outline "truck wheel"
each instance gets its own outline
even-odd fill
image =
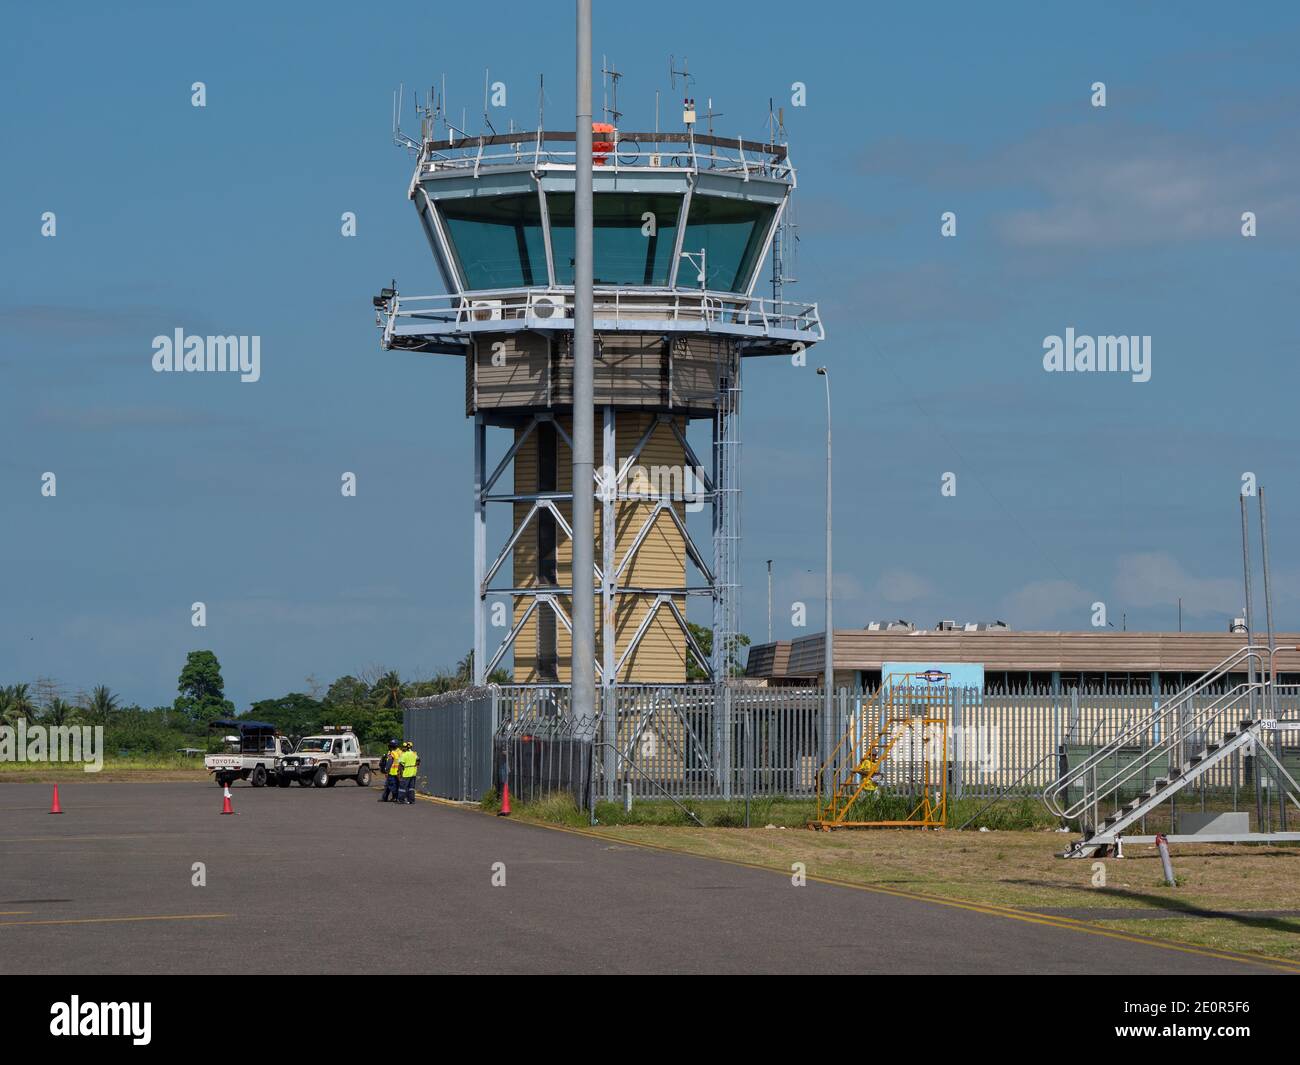
[[[264,766],[258,765],[252,771],[249,778],[250,785],[257,788],[265,786],[267,782],[267,771]]]
[[[277,783],[279,787],[286,788],[290,786],[292,782],[292,778],[287,774],[281,773],[277,775]]]
[[[312,779],[313,786],[318,788],[325,787],[330,781],[330,779],[327,767],[321,766],[316,771]]]
[[[300,776],[297,778],[300,786],[307,787],[313,786],[314,782],[314,777]]]
[[[214,773],[214,784],[219,787],[225,787],[225,781],[222,775]]]
[[[330,777],[327,782],[327,786],[333,788],[337,783],[339,778],[335,777]]]
[[[371,771],[369,767],[363,765],[359,770],[355,779],[358,786],[363,787],[369,787],[371,782]]]

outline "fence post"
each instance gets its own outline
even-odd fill
[[[744,714],[744,735],[743,739],[744,761],[745,787],[745,813],[744,824],[745,828],[750,828],[750,808],[753,779],[753,739],[752,720],[753,708],[749,707]]]
[[[951,700],[950,726],[953,737],[954,750],[951,769],[952,787],[954,801],[961,799],[963,794],[964,724],[962,688],[949,689]]]
[[[470,735],[470,703],[477,700],[466,699],[461,702],[461,740],[459,754],[459,793],[458,798],[462,801],[467,801],[469,788],[467,776],[469,761]]]
[[[729,801],[733,796],[733,744],[731,711],[732,701],[732,687],[724,682],[721,688],[721,705],[715,705],[715,711],[720,719],[722,743],[719,753],[719,766],[722,779],[722,798]]]
[[[618,742],[618,702],[617,687],[615,683],[607,683],[602,686],[602,705],[603,724],[601,732],[603,742],[608,745],[603,748],[603,759],[604,793],[607,801],[613,801],[618,772],[616,747]]]

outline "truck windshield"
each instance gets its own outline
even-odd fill
[[[332,739],[307,737],[303,739],[299,744],[297,748],[297,752],[330,752],[334,741]]]

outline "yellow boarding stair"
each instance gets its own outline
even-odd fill
[[[950,675],[931,670],[923,673],[891,673],[872,702],[864,706],[858,719],[851,722],[833,753],[817,771],[817,815],[808,827],[828,830],[841,827],[943,827],[946,821],[947,740],[951,706],[947,683]],[[904,819],[850,819],[860,799],[882,787],[885,768],[892,755],[899,767],[890,786],[917,799]]]

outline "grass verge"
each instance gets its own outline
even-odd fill
[[[1178,887],[1164,885],[1155,847],[1126,845],[1124,859],[1085,860],[1056,857],[1071,836],[1042,825],[1038,804],[1009,803],[988,813],[995,827],[987,831],[883,829],[818,832],[805,830],[811,804],[789,800],[767,800],[762,817],[753,804],[750,830],[730,826],[743,823],[743,803],[688,803],[707,827],[697,827],[671,803],[637,802],[627,814],[618,803],[598,803],[596,832],[605,837],[770,868],[789,874],[797,861],[810,875],[963,901],[1043,911],[1064,911],[1064,915],[1107,927],[1210,947],[1300,960],[1300,916],[1271,916],[1253,911],[1300,910],[1300,848],[1292,846],[1175,845],[1172,850]],[[534,802],[512,804],[514,817],[587,829],[590,816],[560,794]],[[496,809],[494,796],[485,796],[485,808]],[[1229,916],[1200,916],[1197,911],[1223,913]]]
[[[105,757],[99,772],[86,772],[83,768],[84,763],[0,762],[0,783],[29,783],[75,781],[92,782],[104,782],[134,780],[201,780],[208,776],[201,759],[170,755],[130,757]]]

